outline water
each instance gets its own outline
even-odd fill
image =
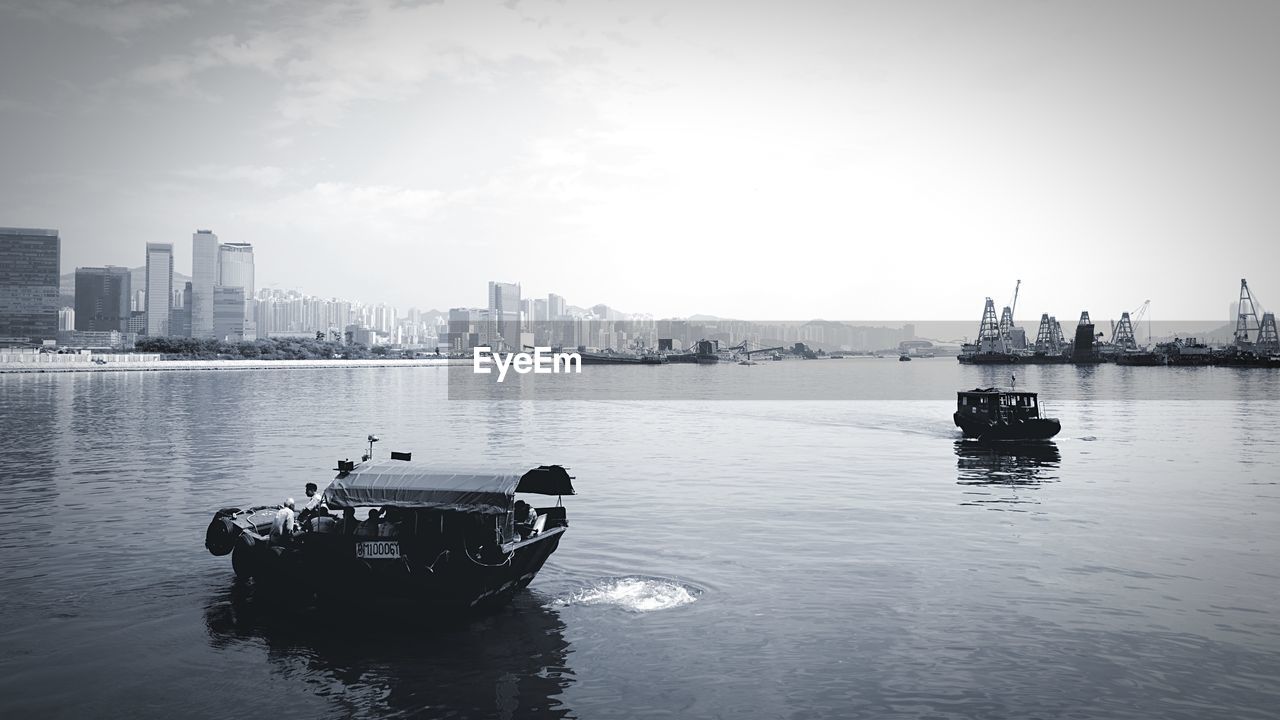
[[[1018,387],[1037,390],[1065,428],[1053,446],[1015,456],[960,444],[950,420],[955,390],[1000,381],[1006,371],[935,361],[852,360],[701,368],[594,367],[557,402],[452,402],[443,367],[0,376],[0,486],[6,495],[0,518],[0,717],[202,717],[264,712],[286,717],[949,717],[1274,718],[1280,705],[1280,445],[1279,372],[1218,369],[1023,367]],[[380,623],[380,619],[291,612],[233,582],[229,560],[203,550],[203,529],[218,506],[274,502],[330,475],[335,459],[357,456],[369,431],[383,436],[376,451],[409,450],[418,459],[567,464],[581,495],[567,499],[571,528],[540,576],[510,607],[478,618]],[[772,382],[784,397],[795,388],[832,387],[834,395],[880,397],[868,401],[640,402],[589,399],[604,386],[622,395],[655,379],[702,397]]]

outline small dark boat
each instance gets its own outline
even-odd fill
[[[219,509],[206,531],[205,547],[216,557],[230,554],[235,575],[261,586],[321,600],[386,602],[413,607],[464,608],[502,604],[531,582],[558,545],[568,525],[564,506],[535,507],[536,521],[516,517],[516,492],[549,495],[574,495],[570,476],[561,465],[542,466],[529,470],[497,471],[461,470],[396,460],[340,462],[338,476],[323,492],[322,505],[343,515],[313,525],[282,542],[272,542],[268,534],[279,506]],[[381,507],[382,520],[357,522],[357,514]]]
[[[911,361],[912,359],[910,355],[904,353],[900,355],[899,360],[900,361]]]
[[[1044,440],[1055,436],[1062,428],[1058,419],[1043,417],[1036,393],[1000,390],[995,387],[957,392],[957,409],[953,416],[955,424],[962,430],[965,437],[991,441],[1002,440]]]

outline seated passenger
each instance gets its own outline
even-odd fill
[[[321,505],[316,510],[316,514],[304,523],[304,529],[312,532],[323,533],[335,533],[337,530],[337,520],[330,515],[327,506]]]
[[[381,511],[377,509],[373,509],[369,511],[368,518],[357,526],[355,534],[360,537],[378,537],[378,529],[381,519]]]
[[[389,506],[383,508],[383,515],[382,520],[378,527],[378,536],[390,538],[398,537],[400,533],[401,524],[401,514],[399,508]]]
[[[515,526],[520,535],[521,539],[526,539],[534,533],[533,527],[538,515],[535,509],[527,503],[522,500],[518,500],[515,504]]]

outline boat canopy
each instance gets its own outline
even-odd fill
[[[446,468],[394,460],[359,463],[352,471],[339,473],[323,494],[323,502],[331,508],[347,508],[388,505],[404,508],[427,508],[489,514],[502,514],[512,510],[516,491],[550,495],[575,495],[570,476],[563,467],[556,465],[506,471]]]

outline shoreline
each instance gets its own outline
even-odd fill
[[[384,367],[409,367],[420,366],[443,367],[455,364],[465,364],[470,361],[444,358],[423,359],[293,360],[167,360],[124,362],[109,362],[102,365],[87,363],[64,363],[18,362],[0,363],[0,374],[31,374],[36,373],[184,371],[339,368]]]

